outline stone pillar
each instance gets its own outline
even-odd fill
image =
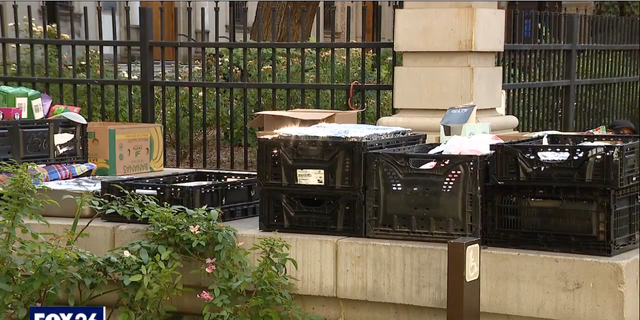
[[[394,50],[403,53],[403,66],[395,68],[394,91],[394,106],[398,110],[396,115],[382,118],[378,121],[378,125],[408,127],[418,132],[427,133],[431,143],[439,136],[440,120],[448,108],[472,102],[477,105],[477,122],[489,122],[494,133],[511,131],[519,124],[516,117],[506,116],[499,111],[502,100],[502,67],[495,67],[496,53],[504,50],[505,11],[497,9],[497,2],[404,2],[404,9],[396,10],[394,41]]]

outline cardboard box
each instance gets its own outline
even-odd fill
[[[29,88],[23,87],[0,86],[0,107],[10,107],[19,108],[22,110],[21,119],[41,119],[45,116],[40,92]]]
[[[353,124],[358,123],[358,114],[360,110],[347,111],[312,109],[294,109],[286,111],[270,111],[256,112],[256,118],[247,124],[246,126],[264,128],[258,133],[258,137],[272,134],[276,130],[281,128],[294,126],[299,127],[306,127],[321,123],[330,123]]]
[[[517,132],[513,131],[515,132],[511,132],[502,134],[497,134],[496,136],[503,140],[505,142],[513,141],[518,140],[531,138],[531,137],[526,135],[529,133]]]
[[[478,134],[491,134],[491,128],[490,123],[477,123],[476,112],[476,105],[470,104],[456,107],[449,108],[441,120],[440,133],[440,143],[445,143],[453,136],[470,136]]]
[[[22,110],[19,108],[0,107],[0,121],[5,120],[9,121],[10,120],[21,120]]]
[[[128,175],[149,172],[164,171],[163,126],[158,124],[91,122],[88,125],[88,152],[89,162],[95,163],[97,167],[93,173],[95,175],[107,176]]]

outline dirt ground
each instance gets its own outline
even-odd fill
[[[238,147],[233,148],[230,146],[220,145],[220,164],[217,163],[217,151],[215,141],[207,146],[206,167],[202,166],[204,158],[202,148],[194,148],[193,153],[193,163],[190,162],[189,146],[182,147],[181,154],[180,168],[195,168],[218,169],[248,170],[252,171],[256,171],[257,167],[257,151],[255,147],[249,147],[247,155],[247,167],[245,167],[244,156],[244,147]],[[176,168],[176,154],[175,149],[166,149],[166,168]],[[231,157],[232,149],[234,154],[233,167],[231,161]]]

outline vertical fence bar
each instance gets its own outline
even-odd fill
[[[235,103],[234,87],[228,88],[229,96],[229,102],[228,100],[229,108],[229,152],[230,168],[235,170]],[[236,41],[236,24],[235,15],[237,11],[236,9],[235,2],[229,3],[230,9],[230,14],[231,18],[230,22],[229,35],[230,42],[235,43]],[[229,82],[235,82],[234,73],[234,49],[229,47],[228,52],[229,67],[228,72]]]
[[[249,162],[248,156],[249,142],[249,136],[247,124],[248,122],[248,91],[246,87],[243,87],[243,156],[244,170],[248,170]],[[248,31],[248,8],[245,3],[242,8],[243,16],[242,15],[243,23],[243,42],[247,43],[249,38]],[[242,82],[247,83],[249,82],[248,75],[249,71],[248,66],[248,49],[243,47],[243,55]]]
[[[564,72],[564,79],[569,81],[569,85],[564,88],[564,96],[562,110],[562,131],[575,131],[576,91],[576,73],[579,20],[579,14],[567,14],[565,21],[565,31],[566,43],[571,45],[571,48],[567,51],[565,51]]]
[[[188,94],[188,107],[189,113],[188,117],[189,129],[189,145],[188,149],[189,153],[189,167],[193,168],[194,164],[194,110],[193,87],[189,86],[187,90]],[[192,43],[193,25],[193,11],[192,2],[188,0],[187,5],[187,41]],[[188,46],[187,51],[187,65],[188,81],[191,82],[193,81],[193,48]],[[205,19],[202,16],[201,19]]]
[[[361,87],[360,96],[360,105],[353,108],[363,109],[367,109],[366,100],[366,57],[367,53],[370,48],[363,46],[361,50],[360,83]],[[367,14],[368,6],[363,2],[361,9],[362,9],[361,34],[361,42],[366,43],[370,41],[367,38]],[[361,112],[360,123],[364,124],[366,120],[366,110],[365,112]]]
[[[175,124],[175,142],[176,162],[175,164],[177,168],[181,168],[182,159],[181,126],[182,116],[180,95],[181,97],[181,87],[178,85],[174,86],[175,94],[175,110],[174,114]],[[172,46],[170,52],[174,51],[174,81],[178,81],[181,80],[179,55],[180,57],[180,48]],[[173,8],[174,13],[173,28],[173,39],[179,37],[179,19],[174,18],[179,16],[180,12],[178,7]]]
[[[116,83],[114,86],[114,105],[115,121],[120,122],[119,94],[119,87]],[[114,41],[118,40],[118,32],[116,14],[116,8],[112,6],[111,10],[112,30],[112,38]],[[118,79],[121,75],[119,71],[118,56],[118,46],[114,45],[113,48],[113,66],[114,78]],[[126,78],[131,79],[131,74],[129,71]]]
[[[89,45],[85,45],[85,68],[87,80],[92,78],[91,73],[91,50]],[[87,96],[87,109],[88,107],[87,113],[89,121],[93,121],[92,91],[90,83],[86,85]],[[89,22],[88,7],[84,5],[83,10],[84,32],[84,40],[89,40]]]
[[[77,79],[77,64],[76,66],[77,58],[77,45],[71,45],[71,60],[72,74],[72,78]],[[78,85],[73,83],[72,90],[73,105],[78,106]],[[75,23],[70,23],[70,36],[71,40],[76,40],[75,33]],[[70,7],[70,12],[75,12],[75,8],[72,4]],[[29,20],[31,21],[31,17]]]
[[[291,106],[291,90],[289,85],[291,84],[291,48],[287,47],[285,50],[286,60],[285,66],[286,74],[286,78],[285,80],[287,84],[287,88],[285,92],[285,110],[289,110]],[[292,25],[292,10],[291,6],[287,6],[286,11],[286,21],[287,25],[286,30],[286,42],[289,43],[291,42]],[[300,36],[302,37],[302,32]]]
[[[161,122],[164,128],[163,135],[163,152],[165,167],[167,164],[167,129],[167,101],[166,96],[167,90],[166,85],[163,84],[161,87]],[[164,3],[159,7],[160,23],[160,41],[165,41],[165,12]],[[161,73],[161,80],[164,81],[166,80],[166,47],[162,46],[160,49],[160,53],[161,59],[160,63]]]
[[[125,4],[125,18],[126,40],[131,42],[131,17],[130,12],[131,8],[129,5],[128,0]],[[127,85],[128,101],[128,121],[133,123],[133,88],[131,84]],[[127,57],[127,71],[130,78],[132,75],[132,58],[131,47],[130,45],[126,47]],[[167,144],[163,144],[164,147]]]
[[[31,66],[30,68],[31,70],[31,75],[34,80],[35,80],[36,76],[35,70],[36,71],[35,65],[36,67],[35,58],[35,48],[34,44],[30,44],[30,55],[29,53]],[[32,24],[32,10],[31,5],[27,6],[27,19],[29,24]],[[33,31],[34,28],[31,26],[29,26],[28,29],[29,38],[32,39],[34,38]],[[32,88],[36,90],[36,85],[35,81],[33,83],[32,81]]]
[[[220,99],[220,88],[216,86],[215,91],[215,104],[216,126],[216,168],[220,169],[221,163],[221,133],[220,128],[221,124]],[[215,36],[214,38],[216,43],[220,41],[220,29],[219,25],[220,11],[219,3],[220,2],[216,1],[214,11],[214,23]],[[215,74],[215,81],[220,81],[220,50],[219,46],[215,46],[215,58],[214,62]]]
[[[336,16],[335,18],[336,11],[335,2],[331,4],[329,12],[330,16],[331,38],[331,43],[336,43]],[[332,47],[330,50],[330,80],[332,86],[336,84],[336,72],[335,68],[336,60],[336,53],[335,48]],[[331,88],[330,93],[330,106],[331,110],[336,110],[335,101],[336,97],[335,92],[335,88]]]
[[[307,49],[301,47],[300,52],[300,64],[301,68],[300,81],[302,84],[306,83],[306,59],[305,54]],[[300,42],[302,43],[307,41],[306,36],[305,27],[306,29],[306,24],[307,6],[302,7],[301,19]],[[305,96],[306,94],[304,87],[301,91],[300,108],[304,108],[306,104]]]
[[[150,42],[153,38],[153,23],[152,8],[148,7],[139,7],[140,19],[140,71],[141,93],[141,102],[142,122],[147,123],[155,123],[155,111],[153,97],[153,89],[151,83],[154,77],[153,52]]]
[[[0,46],[2,53],[2,64],[3,76],[6,76],[8,71],[7,64],[8,66],[7,55],[7,47],[5,42],[3,41],[0,45]],[[4,5],[0,4],[0,36],[2,39],[6,39],[5,20],[4,21],[5,14],[4,9]],[[4,81],[4,85],[7,85],[7,81]]]
[[[207,168],[208,148],[208,141],[207,137],[208,133],[207,128],[207,110],[208,106],[207,101],[207,88],[201,88],[202,100],[201,99],[202,107],[202,135],[203,139],[202,148],[202,168]],[[208,27],[205,22],[207,12],[205,11],[205,7],[201,7],[200,10],[201,22],[200,26],[201,34],[200,41],[203,43],[208,41],[208,33],[206,28]],[[201,78],[203,82],[207,80],[207,60],[206,53],[207,47],[204,46],[200,47],[201,53]]]
[[[320,83],[320,48],[316,46],[315,51],[315,82],[316,84]],[[315,26],[316,24],[316,43],[320,43],[322,41],[321,36],[321,29],[320,10],[319,5],[316,9],[316,13],[315,17],[316,21]],[[316,89],[315,96],[315,108],[320,108],[320,93],[321,95],[320,89]]]

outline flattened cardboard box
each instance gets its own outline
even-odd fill
[[[498,134],[495,135],[506,142],[520,140],[530,138],[532,137],[528,136],[527,137],[528,132],[517,132],[515,131],[513,132]]]
[[[91,122],[88,126],[88,145],[89,161],[97,165],[93,175],[108,176],[126,175],[140,173],[164,171],[163,142],[163,125],[155,124],[113,123],[105,122]]]
[[[286,111],[270,111],[256,112],[256,118],[246,125],[250,127],[257,127],[264,128],[258,133],[258,137],[272,134],[276,130],[287,127],[308,127],[320,123],[329,123],[354,124],[358,122],[358,114],[360,110],[341,111],[337,110],[307,109],[294,109]]]

